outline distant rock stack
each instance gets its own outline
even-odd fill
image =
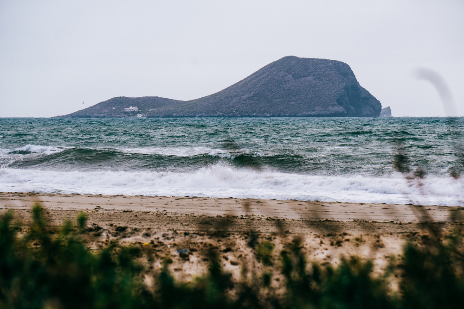
[[[391,109],[388,105],[387,107],[383,108],[380,113],[380,117],[392,117]]]
[[[288,56],[269,64],[241,81],[223,90],[208,96],[188,101],[173,100],[159,97],[142,97],[136,98],[116,97],[63,117],[379,117],[381,109],[381,103],[359,84],[349,65],[339,61],[323,59],[302,58]]]

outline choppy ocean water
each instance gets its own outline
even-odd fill
[[[463,205],[464,193],[463,181],[449,177],[449,171],[455,162],[454,140],[446,118],[210,118],[146,119],[54,119],[0,118],[0,192],[29,191],[58,193],[193,196],[290,199],[357,202],[416,203],[435,205]],[[418,166],[427,172],[421,187],[415,182],[408,184],[403,175],[393,169],[392,164],[399,140],[414,169]],[[463,129],[464,119],[456,119],[459,128]]]

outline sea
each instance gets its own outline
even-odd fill
[[[455,118],[452,123],[446,118],[150,118],[146,119],[0,118],[0,192],[74,193],[81,194],[256,198],[287,200],[308,200],[348,202],[441,205],[445,206],[464,205],[464,180],[450,177],[450,171],[457,166],[458,150],[463,140],[460,131],[464,125],[464,118]],[[393,168],[399,157],[409,167],[402,173]]]

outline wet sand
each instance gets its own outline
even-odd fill
[[[53,212],[58,211],[72,212],[81,211],[112,214],[127,211],[137,212],[141,214],[137,224],[146,224],[145,217],[149,218],[150,214],[166,212],[178,216],[241,216],[250,215],[266,218],[276,218],[290,220],[309,220],[313,221],[330,220],[347,222],[361,220],[373,222],[417,222],[421,220],[417,216],[417,206],[405,205],[365,203],[325,202],[309,201],[224,198],[188,197],[118,196],[62,194],[0,193],[0,209],[29,209],[33,203],[38,202]],[[439,206],[424,206],[434,221],[446,222],[450,220],[450,211],[458,208]]]

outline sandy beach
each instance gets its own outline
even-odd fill
[[[88,214],[88,229],[93,232],[90,246],[97,249],[109,241],[116,240],[122,244],[133,244],[152,247],[158,258],[153,267],[167,257],[173,259],[172,269],[180,277],[187,280],[196,274],[206,271],[207,261],[204,257],[206,248],[215,247],[221,252],[224,268],[239,278],[239,265],[245,263],[253,253],[249,247],[250,241],[270,240],[276,244],[277,253],[296,238],[300,241],[311,260],[323,263],[338,263],[342,256],[357,255],[364,259],[373,259],[378,271],[385,267],[391,258],[399,257],[406,240],[419,242],[428,238],[428,232],[420,223],[416,206],[404,205],[302,201],[290,201],[226,198],[121,196],[47,194],[13,193],[0,193],[0,213],[13,209],[16,218],[27,224],[30,219],[30,208],[36,202],[44,206],[53,226],[61,224],[66,220],[74,220],[80,211]],[[446,232],[461,224],[452,216],[461,212],[456,208],[437,206],[426,206],[427,211],[441,231]],[[180,249],[189,249],[189,256],[181,258],[175,252]]]
[[[305,201],[225,198],[191,197],[127,196],[120,195],[112,196],[99,195],[57,194],[5,193],[0,193],[0,209],[8,209],[27,210],[34,202],[39,202],[59,218],[65,218],[68,213],[72,215],[73,212],[85,211],[89,213],[91,220],[105,220],[113,215],[127,212],[138,213],[138,219],[134,221],[125,221],[127,225],[144,226],[150,226],[150,215],[163,212],[176,216],[232,216],[239,217],[248,215],[264,219],[275,218],[296,221],[306,220],[317,221],[329,220],[345,222],[356,221],[381,222],[417,222],[421,219],[417,217],[416,206],[388,204]],[[438,206],[424,206],[434,221],[444,222],[449,221],[450,211],[460,208]]]

